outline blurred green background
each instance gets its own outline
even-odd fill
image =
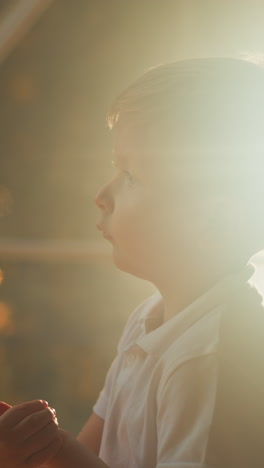
[[[147,68],[163,62],[197,56],[254,55],[257,59],[262,56],[264,47],[264,1],[164,0],[54,0],[8,55],[0,65],[0,241],[26,241],[30,244],[39,241],[88,242],[101,239],[95,228],[96,212],[93,202],[95,192],[111,171],[111,136],[106,128],[106,113],[116,94]],[[61,426],[77,433],[90,414],[92,406],[103,384],[105,373],[113,357],[121,330],[131,310],[154,290],[152,285],[115,270],[107,255],[84,260],[66,257],[47,259],[43,257],[7,256],[2,248],[0,257],[0,399],[13,404],[29,399],[44,398],[56,407]],[[9,13],[19,2],[2,0],[0,6],[0,45],[2,23]]]

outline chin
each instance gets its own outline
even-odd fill
[[[124,259],[118,255],[114,252],[113,253],[113,261],[115,266],[120,270],[124,272],[145,280],[149,280],[149,279],[142,269],[137,265],[133,264],[128,259]]]

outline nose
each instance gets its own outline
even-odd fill
[[[111,190],[109,184],[104,184],[98,191],[95,197],[94,201],[97,207],[102,210],[107,211],[105,212],[110,213],[113,211],[114,205],[113,194],[112,196]]]

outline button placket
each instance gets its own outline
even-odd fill
[[[130,367],[131,366],[135,363],[136,357],[136,355],[135,354],[130,352],[130,353],[127,354],[126,359],[126,365]]]

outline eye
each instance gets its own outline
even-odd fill
[[[127,170],[125,170],[123,171],[130,183],[133,183],[134,181],[134,177],[132,173]]]
[[[124,174],[130,183],[133,183],[135,180],[133,175],[130,171],[126,169],[122,169],[116,161],[111,161],[113,167],[118,169],[120,172]]]

